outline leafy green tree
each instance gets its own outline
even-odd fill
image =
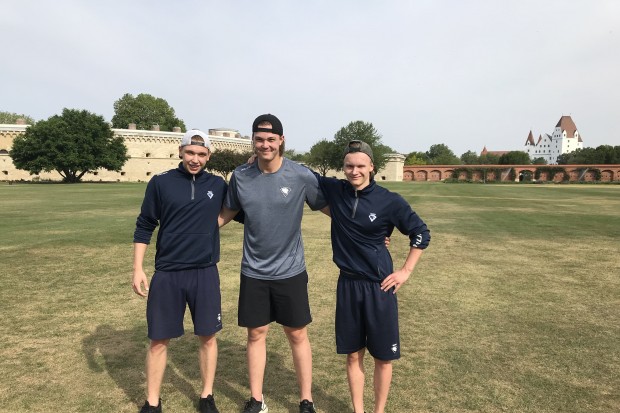
[[[426,153],[427,156],[430,161],[429,164],[440,165],[457,165],[461,164],[460,159],[451,151],[447,145],[443,144],[433,144]]]
[[[479,163],[482,165],[495,165],[499,164],[499,156],[495,154],[487,153],[488,154],[480,155],[479,159]]]
[[[611,157],[610,159],[606,159],[606,164],[620,164],[620,146],[614,146],[611,153]]]
[[[534,165],[547,165],[547,162],[545,158],[543,157],[538,157],[534,159],[533,158],[532,163]]]
[[[427,158],[426,153],[422,152],[414,152],[416,151],[409,153],[406,157],[405,161],[405,165],[426,165],[428,162]]]
[[[558,165],[567,165],[571,163],[570,161],[572,157],[572,151],[571,153],[567,153],[561,154],[557,157],[556,161]]]
[[[33,125],[35,124],[35,120],[32,117],[22,114],[0,111],[0,124],[16,124],[18,119],[25,119],[26,124]]]
[[[326,176],[327,171],[331,169],[337,169],[333,166],[338,165],[342,168],[343,159],[341,149],[332,141],[327,141],[326,139],[322,139],[312,146],[306,158],[306,163],[311,167],[316,169],[322,176]]]
[[[475,152],[470,150],[462,154],[460,158],[462,164],[467,165],[476,165],[480,163],[480,159],[479,155]]]
[[[293,149],[285,149],[284,154],[285,157],[289,159],[293,160],[297,162],[305,162],[306,158],[306,154],[304,153],[298,153]]]
[[[331,165],[334,170],[342,170],[343,164],[342,159],[345,147],[352,140],[362,140],[371,146],[373,153],[375,172],[383,169],[387,162],[384,155],[396,152],[391,148],[381,142],[382,137],[370,122],[354,121],[342,128],[335,134],[334,139],[338,154],[340,158],[338,162]]]
[[[511,151],[500,156],[499,161],[499,165],[528,165],[532,163],[529,156],[526,152],[520,151]]]
[[[601,145],[595,148],[588,147],[579,149],[572,152],[563,154],[558,157],[557,163],[562,165],[571,164],[616,164],[620,163],[620,146]]]
[[[63,181],[72,183],[80,181],[84,174],[95,171],[101,168],[114,171],[120,171],[127,159],[127,149],[124,144],[122,137],[115,137],[108,124],[103,117],[84,110],[65,109],[61,115],[55,115],[34,125],[27,128],[24,134],[15,138],[10,154],[16,167],[28,171],[32,174],[37,174],[43,171],[49,172],[55,170],[63,177]]]
[[[164,99],[155,97],[149,94],[140,94],[135,97],[127,93],[118,100],[114,102],[114,108],[115,114],[112,119],[113,128],[127,128],[130,123],[135,123],[137,128],[143,130],[148,130],[154,125],[159,125],[161,131],[172,131],[174,127],[180,127],[182,131],[186,130],[184,122],[176,117],[174,109]]]
[[[225,180],[228,181],[228,177],[231,172],[233,172],[236,167],[245,163],[252,155],[252,151],[239,152],[229,149],[222,149],[213,152],[209,160],[206,165],[206,170],[217,172],[224,176]]]

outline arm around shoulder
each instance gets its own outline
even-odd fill
[[[237,210],[233,210],[225,206],[222,206],[218,218],[218,223],[219,227],[221,227],[225,225],[229,222],[236,216],[239,211]]]

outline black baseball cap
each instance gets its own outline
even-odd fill
[[[282,136],[283,134],[283,129],[282,124],[278,118],[274,115],[270,114],[264,114],[257,117],[254,121],[252,127],[252,132],[270,132]],[[259,127],[258,125],[264,122],[268,122],[272,125],[271,128]]]
[[[374,162],[372,149],[368,144],[360,140],[351,140],[345,148],[344,155],[345,156],[350,153],[360,152],[364,153],[369,156],[372,162]]]

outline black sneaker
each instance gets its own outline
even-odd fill
[[[209,395],[205,398],[200,398],[199,403],[199,409],[200,413],[219,413],[219,411],[216,406],[214,400],[213,395]]]
[[[141,407],[140,413],[162,413],[161,400],[160,398],[158,406],[152,406],[146,401],[142,408]]]
[[[264,401],[258,401],[253,397],[251,397],[245,404],[244,409],[242,413],[268,413],[268,408]]]
[[[299,408],[299,412],[302,413],[316,413],[316,411],[314,408],[313,402],[311,402],[306,399],[304,399],[304,400],[300,402]]]

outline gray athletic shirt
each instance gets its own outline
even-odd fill
[[[258,162],[242,165],[236,168],[231,177],[224,205],[233,210],[243,209],[245,214],[244,227],[243,256],[241,266],[242,274],[254,278],[268,280],[288,278],[299,274],[306,269],[301,231],[301,222],[305,202],[313,211],[325,207],[327,203],[318,185],[317,179],[309,169],[284,157],[282,165],[276,173],[262,173],[258,167]]]

